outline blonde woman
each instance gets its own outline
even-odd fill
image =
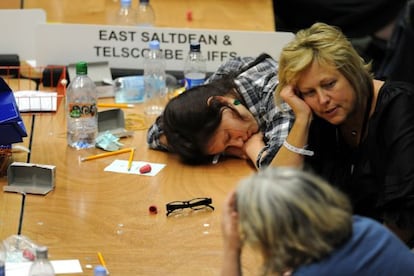
[[[411,248],[414,244],[414,86],[408,83],[376,80],[371,73],[370,66],[357,53],[348,40],[339,29],[322,23],[316,23],[309,28],[298,32],[294,40],[287,44],[282,51],[279,61],[279,84],[276,89],[277,99],[283,99],[291,107],[295,114],[295,121],[283,147],[278,151],[272,165],[281,166],[311,167],[313,171],[322,176],[349,196],[355,213],[373,218],[387,225]]]
[[[257,250],[263,257],[263,275],[405,275],[414,275],[414,254],[391,232],[385,227],[373,220],[352,214],[351,205],[346,196],[318,177],[302,170],[284,167],[274,168],[270,167],[240,182],[235,192],[230,193],[224,205],[222,224],[224,243],[224,254],[222,276],[242,275],[241,254],[243,246],[248,245]]]

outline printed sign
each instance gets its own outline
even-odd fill
[[[107,61],[112,68],[142,69],[145,54],[148,49],[148,45],[151,40],[159,40],[167,63],[167,70],[182,70],[189,48],[190,41],[200,41],[202,54],[207,59],[207,71],[212,72],[216,70],[219,65],[230,58],[238,56],[256,56],[264,52],[277,59],[282,48],[295,35],[287,32],[266,32],[189,29],[180,29],[147,27],[96,25],[72,24],[39,24],[36,31],[36,60],[39,65],[57,64],[62,65],[73,63],[82,60],[89,62]]]

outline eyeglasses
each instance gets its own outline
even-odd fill
[[[210,198],[195,198],[188,201],[173,201],[166,204],[167,213],[165,214],[168,216],[175,211],[187,208],[191,208],[193,210],[199,210],[205,208],[209,208],[213,210],[214,210],[214,207],[210,204],[212,204],[212,199]]]

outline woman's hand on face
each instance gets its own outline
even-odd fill
[[[222,215],[222,219],[221,223],[223,242],[223,258],[222,267],[220,275],[224,276],[233,275],[242,275],[241,263],[242,243],[240,236],[239,229],[239,215],[236,209],[236,195],[235,191],[231,191],[227,196],[223,206]]]
[[[228,147],[225,151],[225,155],[236,157],[242,159],[251,159],[254,163],[257,156],[261,150],[265,145],[263,141],[263,134],[260,132],[258,132],[254,134],[243,144],[242,148],[236,147]]]
[[[238,214],[236,210],[236,195],[235,191],[231,191],[228,195],[224,203],[222,214],[222,223],[221,223],[224,242],[225,247],[230,250],[240,251],[242,246],[240,237],[238,224],[239,222],[239,218]]]
[[[305,116],[308,118],[312,118],[312,111],[311,109],[300,96],[299,93],[301,92],[297,92],[295,88],[291,85],[284,86],[280,93],[281,98],[290,106],[295,114],[296,119],[297,118],[301,116]]]

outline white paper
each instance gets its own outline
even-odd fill
[[[38,91],[24,90],[26,91],[21,91],[13,92],[20,112],[26,112],[47,111],[56,111],[57,107],[57,92],[50,92]]]
[[[52,260],[51,262],[54,268],[56,274],[76,273],[82,273],[83,271],[80,264],[79,260],[74,259],[72,260]]]
[[[132,164],[131,168],[128,172],[128,161],[126,160],[115,160],[108,166],[103,170],[106,171],[115,172],[119,173],[134,174],[149,176],[154,176],[160,172],[166,165],[164,164],[155,163],[151,163],[143,161],[133,161]],[[147,173],[141,174],[139,171],[140,168],[148,163],[151,167],[151,171]]]
[[[83,271],[80,264],[79,260],[51,260],[52,265],[55,271],[55,274],[63,274],[78,273],[82,273]],[[28,275],[30,267],[32,263],[33,262],[13,263],[8,263],[10,262],[6,263],[6,275],[9,276],[17,276]]]

